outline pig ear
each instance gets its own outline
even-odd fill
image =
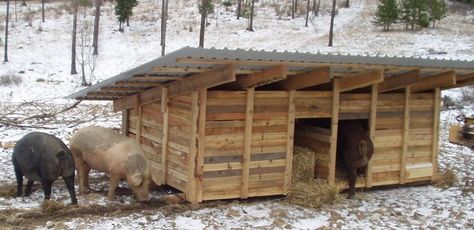
[[[136,174],[132,176],[131,179],[132,185],[137,187],[138,185],[139,187],[142,182],[142,178],[140,174]]]
[[[61,151],[57,153],[56,152],[56,157],[61,160],[66,160],[68,157],[66,153],[67,152]]]

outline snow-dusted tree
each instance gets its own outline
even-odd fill
[[[87,86],[91,85],[90,80],[93,76],[94,71],[95,71],[97,56],[93,54],[93,48],[91,38],[93,23],[85,18],[83,18],[79,32],[79,53],[76,57],[81,69],[81,86]],[[87,80],[86,75],[86,71],[89,78],[89,81]],[[88,70],[85,69],[88,68]]]
[[[307,5],[306,14],[306,18],[305,27],[308,27],[309,14],[310,8],[310,0],[307,0]]]
[[[295,4],[295,0],[292,0],[291,3],[291,11],[292,19],[296,18],[295,17],[295,13],[296,9],[294,8],[296,8]]]
[[[336,12],[336,0],[333,0],[332,5],[331,17],[330,24],[329,39],[328,46],[332,46],[333,44],[333,34],[334,20]]]
[[[138,1],[136,0],[116,0],[117,3],[114,9],[115,15],[116,15],[118,20],[119,20],[119,31],[123,32],[123,30],[122,26],[126,20],[127,22],[127,27],[129,24],[129,18],[133,13],[133,8],[138,5]]]
[[[345,5],[346,8],[349,8],[350,7],[350,3],[349,0],[346,0]]]
[[[239,20],[241,16],[242,6],[242,0],[238,0],[237,10],[236,15],[237,13],[237,20]]]
[[[410,24],[413,31],[416,27],[416,26],[425,27],[429,26],[429,15],[427,9],[427,0],[402,0],[401,3],[401,11],[400,9],[401,15],[401,19],[406,25],[407,30]]]
[[[379,0],[379,4],[377,7],[377,11],[376,11],[374,24],[378,25],[379,26],[383,26],[383,31],[388,31],[390,27],[391,24],[396,23],[396,22],[398,18],[398,6],[396,0]]]
[[[71,65],[71,74],[77,74],[76,63],[76,39],[77,23],[77,19],[79,7],[79,0],[74,0],[73,5],[73,21],[72,38]]]
[[[255,0],[250,0],[252,1],[251,4],[251,10],[249,20],[249,25],[248,30],[250,31],[254,31],[253,27],[253,23],[254,9]]]
[[[4,53],[4,62],[8,62],[8,36],[9,18],[9,9],[10,3],[9,5],[9,0],[7,0],[6,3],[6,12],[5,29],[5,36]]]
[[[430,15],[430,19],[433,23],[433,29],[435,26],[435,22],[438,21],[447,16],[447,9],[446,4],[444,0],[431,0]]]
[[[93,42],[94,51],[93,49],[93,55],[98,55],[98,45],[99,29],[100,13],[100,9],[102,2],[101,0],[95,0],[95,16],[94,23]]]

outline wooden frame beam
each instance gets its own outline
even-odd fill
[[[293,161],[294,147],[294,140],[295,124],[296,108],[295,103],[296,91],[291,89],[288,94],[288,115],[287,138],[286,155],[284,185],[284,189],[283,193],[286,195],[289,191],[291,186],[292,170]]]
[[[440,88],[435,88],[434,99],[433,120],[433,137],[432,142],[433,146],[432,153],[432,166],[433,170],[432,175],[432,181],[436,179],[438,175],[438,154],[439,146],[438,148],[439,142],[439,129],[440,113],[441,99],[441,95]]]
[[[329,168],[328,179],[328,183],[331,185],[335,184],[336,164],[337,146],[338,124],[339,116],[340,94],[340,79],[334,79],[333,84],[333,89],[332,93],[333,98],[332,105],[331,128],[331,135],[330,144],[328,170]]]
[[[158,82],[154,82],[138,81],[118,81],[114,83],[116,86],[131,87],[158,87],[162,86],[162,83]]]
[[[370,116],[369,119],[369,132],[370,138],[374,143],[375,139],[376,122],[377,112],[378,92],[378,85],[380,84],[374,84],[372,85],[371,98]],[[372,188],[372,176],[373,158],[371,158],[368,163],[367,167],[366,168],[366,187],[370,188],[371,186]]]
[[[384,81],[378,84],[378,92],[381,93],[395,90],[404,88],[409,85],[411,85],[417,83],[420,79],[420,70],[418,69],[401,73],[394,76],[386,77],[385,76]]]
[[[245,117],[244,140],[244,149],[242,159],[242,170],[241,185],[240,198],[248,198],[249,181],[250,169],[251,147],[252,135],[253,120],[254,100],[254,96],[255,88],[251,88],[247,89],[246,100],[246,113]]]
[[[104,93],[119,93],[130,94],[143,92],[147,89],[146,88],[130,87],[121,87],[105,86],[107,87],[102,87],[99,92]]]
[[[163,76],[155,75],[157,76],[149,75],[134,75],[131,80],[138,81],[159,81],[164,82],[162,81],[176,80],[180,80],[184,77],[174,76]]]
[[[330,82],[331,78],[329,70],[329,66],[325,66],[310,71],[299,74],[293,75],[288,76],[286,80],[279,81],[274,83],[275,87],[279,89],[282,89],[286,91],[295,90],[301,89],[326,83]]]
[[[253,88],[264,85],[273,83],[274,82],[283,80],[287,78],[286,74],[287,70],[286,66],[282,65],[277,65],[279,66],[274,66],[269,68],[262,71],[247,75],[237,77],[236,82],[231,84],[236,85],[237,88],[242,89]]]
[[[406,182],[406,160],[408,152],[408,145],[410,117],[411,93],[411,89],[408,85],[408,87],[405,87],[405,102],[404,113],[403,122],[402,143],[402,153],[400,159],[400,184],[405,184]]]
[[[199,89],[205,89],[226,83],[236,81],[235,66],[231,64],[215,68],[209,71],[193,75],[189,77],[184,78],[183,80],[170,82],[164,86],[168,88],[168,97],[171,97],[188,94]]]
[[[441,88],[441,90],[444,90],[448,89],[461,87],[465,86],[474,85],[474,73],[468,73],[470,74],[456,75],[456,84],[454,85],[449,86]]]
[[[163,88],[162,92],[161,107],[161,111],[163,114],[163,126],[162,130],[163,134],[162,139],[161,145],[162,143],[162,184],[167,184],[168,172],[168,141],[169,119],[169,109],[168,105],[167,88]]]
[[[127,96],[129,95],[125,92],[116,91],[114,92],[105,92],[99,91],[97,92],[88,92],[87,95],[89,97],[120,97]]]
[[[453,86],[456,84],[456,80],[455,73],[454,71],[447,71],[441,73],[430,76],[422,77],[419,82],[414,84],[410,86],[412,92],[420,92],[428,90],[432,90],[436,88],[439,88]]]
[[[350,77],[341,79],[339,83],[340,88],[340,92],[344,92],[359,88],[361,88],[369,86],[373,84],[383,82],[384,78],[383,70],[375,69],[377,70],[372,70],[368,72],[364,72]]]

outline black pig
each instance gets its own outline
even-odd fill
[[[338,163],[342,164],[348,174],[349,188],[348,198],[352,198],[355,193],[355,186],[358,172],[364,169],[367,165],[374,152],[374,146],[368,132],[356,121],[341,121],[338,126],[337,157]]]
[[[12,155],[12,159],[17,181],[17,196],[22,196],[23,176],[28,179],[25,192],[26,197],[30,194],[34,181],[40,181],[44,192],[44,200],[49,199],[51,194],[51,185],[59,176],[63,177],[71,198],[73,204],[77,204],[74,188],[74,181],[75,171],[74,160],[70,151],[66,145],[59,139],[49,134],[38,132],[31,132],[19,140],[16,144]]]

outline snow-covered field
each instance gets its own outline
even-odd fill
[[[341,203],[318,210],[313,210],[287,204],[283,198],[253,199],[248,201],[210,202],[198,207],[185,206],[174,212],[160,208],[152,208],[135,212],[122,212],[75,216],[55,217],[49,222],[34,222],[37,228],[128,229],[133,228],[144,229],[169,228],[188,229],[241,229],[279,229],[283,228],[298,229],[332,228],[343,229],[411,229],[415,228],[452,229],[474,229],[474,192],[463,192],[464,184],[444,190],[433,186],[403,187],[365,191],[352,200],[343,199]],[[226,9],[217,4],[216,13],[210,16],[206,34],[205,47],[276,50],[283,51],[347,53],[365,55],[414,56],[429,58],[460,59],[474,60],[474,8],[466,8],[442,20],[435,29],[427,28],[420,31],[405,31],[397,26],[394,31],[383,33],[371,23],[376,0],[352,0],[350,9],[340,8],[336,18],[334,47],[327,47],[329,14],[323,11],[308,27],[304,27],[304,15],[293,20],[285,14],[280,17],[275,14],[276,5],[284,1],[261,1],[257,5],[254,32],[246,31],[247,23],[246,19],[235,20],[233,8]],[[20,119],[42,112],[64,108],[74,103],[61,98],[80,89],[79,75],[70,75],[70,48],[72,16],[65,10],[64,1],[55,1],[47,4],[46,22],[41,22],[40,2],[32,2],[21,8],[18,1],[16,18],[13,4],[9,43],[9,62],[0,64],[0,75],[17,75],[23,80],[19,85],[0,85],[0,119],[7,113]],[[118,27],[111,3],[107,1],[102,10],[99,51],[94,77],[87,76],[93,83],[113,76],[121,72],[160,56],[160,1],[150,0],[140,0],[128,27],[123,34],[117,31]],[[5,144],[15,141],[28,132],[36,130],[55,134],[67,142],[74,130],[80,127],[92,124],[119,128],[121,119],[119,114],[112,114],[110,103],[94,102],[84,102],[44,126],[44,120],[36,119],[25,121],[23,128],[0,125],[0,143]],[[196,1],[175,0],[170,2],[170,8],[167,39],[167,53],[185,46],[198,46],[199,16]],[[439,161],[441,169],[454,168],[462,180],[474,180],[474,152],[468,148],[451,144],[447,140],[447,130],[458,110],[442,111]],[[10,198],[0,197],[0,219],[12,224],[10,216],[1,211],[16,209],[18,213],[38,209],[43,199],[42,189],[38,189],[30,197]],[[107,184],[104,174],[94,173],[92,177],[99,183],[92,185],[100,193],[78,197],[80,206],[96,204],[104,206],[134,204],[130,194],[121,195],[116,202],[106,201]],[[11,159],[12,148],[0,149],[0,186],[10,186],[16,184]],[[58,179],[53,186],[52,198],[66,204],[70,202],[62,181]],[[0,23],[5,20],[5,3],[0,1]],[[461,90],[452,90],[443,94],[459,97]],[[85,14],[87,20],[92,21],[92,7]],[[464,111],[470,116],[474,109],[468,105]],[[17,109],[23,102],[36,102]],[[323,5],[329,8],[329,0],[322,0]],[[158,199],[159,193],[153,190],[152,197]],[[83,13],[79,15],[80,22],[84,23]],[[0,52],[3,60],[3,45]],[[0,26],[2,36],[4,27]]]

